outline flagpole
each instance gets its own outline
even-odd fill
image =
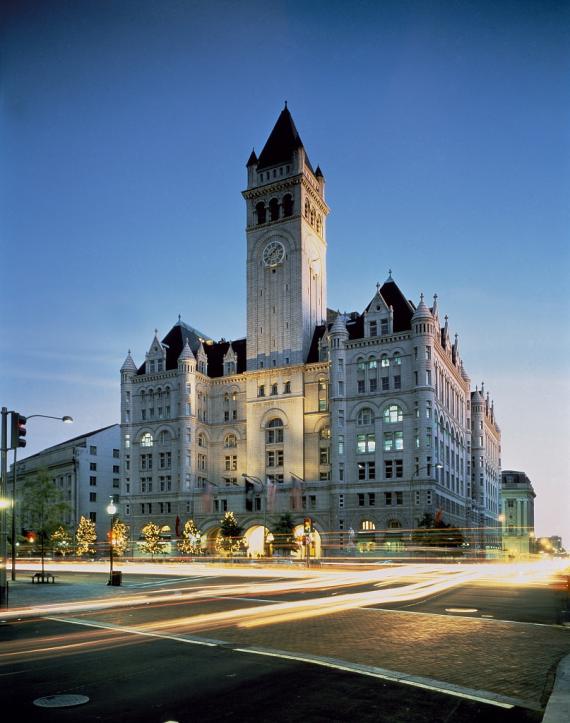
[[[263,556],[265,557],[267,553],[267,548],[266,550],[267,542],[267,525],[266,527],[267,519],[267,504],[268,500],[267,491],[267,480],[265,485],[262,480],[255,476],[244,473],[243,472],[242,477],[247,480],[251,480],[261,486],[262,492],[265,492],[264,518],[263,525]]]

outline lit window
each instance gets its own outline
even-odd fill
[[[384,367],[389,367],[390,365],[390,361],[387,355],[385,354],[383,354],[381,358],[381,366]]]
[[[365,409],[361,409],[357,416],[357,425],[360,426],[369,425],[373,423],[374,419],[373,413],[372,409],[368,408],[363,408]]]
[[[152,447],[153,445],[153,438],[151,434],[150,433],[146,433],[141,437],[140,446],[143,447]]]
[[[395,423],[403,421],[403,414],[402,409],[399,405],[391,405],[384,410],[384,423]]]

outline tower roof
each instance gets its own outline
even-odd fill
[[[286,104],[283,110],[282,110],[272,131],[259,156],[258,162],[257,166],[258,170],[268,167],[291,161],[296,150],[303,148],[303,144]],[[306,158],[307,163],[312,170],[307,156]]]
[[[136,372],[137,368],[131,355],[131,351],[129,350],[126,358],[120,370],[121,371],[131,371]]]

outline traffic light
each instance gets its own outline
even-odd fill
[[[26,447],[26,441],[24,438],[26,435],[26,417],[16,412],[11,412],[11,448],[14,449]]]

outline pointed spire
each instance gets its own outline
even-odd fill
[[[392,275],[392,269],[389,269],[388,272],[388,278],[387,278],[385,283],[393,282],[394,281]]]
[[[258,160],[254,149],[252,149],[252,151],[245,167],[249,167],[257,164]]]
[[[432,313],[436,318],[438,315],[438,294],[434,292],[433,298],[433,302]]]
[[[195,359],[194,355],[189,345],[188,339],[186,336],[185,344],[181,353],[179,357],[178,356],[178,361],[193,360]]]
[[[344,315],[338,312],[335,320],[330,330],[330,334],[348,334],[347,330]]]
[[[291,161],[295,152],[300,148],[303,148],[303,144],[286,104],[279,116],[277,121],[258,159],[258,170],[268,167]],[[308,158],[306,160],[308,164]]]
[[[420,302],[417,307],[411,319],[417,320],[419,318],[431,318],[431,313],[424,301],[424,295],[422,292],[420,295]]]
[[[324,176],[321,169],[319,165],[318,165],[315,172],[315,177],[318,178],[324,178]]]
[[[131,351],[129,348],[127,356],[120,370],[121,372],[126,371],[132,371],[136,372],[137,368],[131,355]]]

